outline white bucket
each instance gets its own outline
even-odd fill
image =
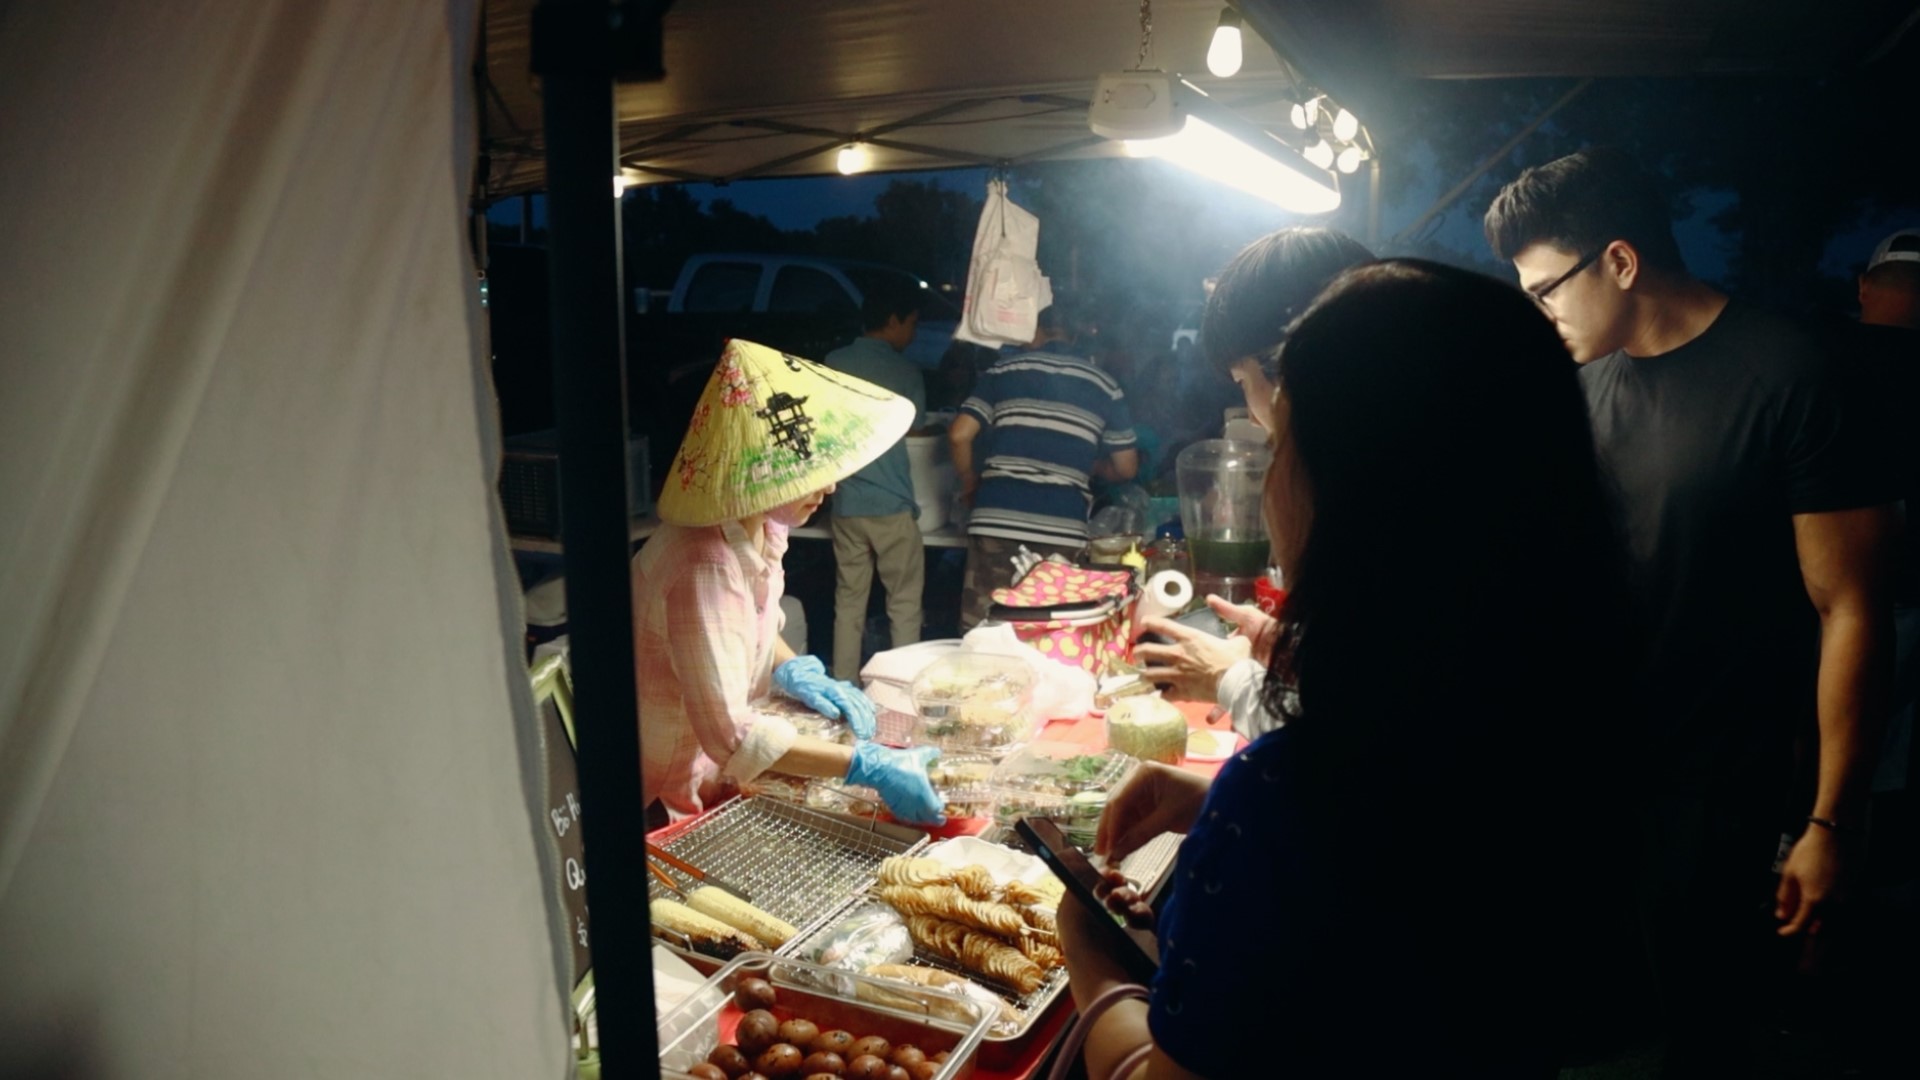
[[[948,510],[956,485],[956,476],[950,460],[945,431],[928,435],[909,435],[906,439],[915,499],[919,506],[918,526],[924,533],[940,529],[948,522]]]

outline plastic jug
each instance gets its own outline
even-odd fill
[[[1196,592],[1203,596],[1210,593],[1239,603],[1253,600],[1256,581],[1266,574],[1271,557],[1263,513],[1264,478],[1272,453],[1262,444],[1223,439],[1199,441],[1182,450],[1175,462],[1182,522]]]

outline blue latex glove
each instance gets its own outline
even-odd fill
[[[870,699],[858,688],[848,682],[830,678],[819,658],[810,655],[797,657],[774,669],[772,680],[777,688],[817,712],[834,719],[844,718],[859,740],[872,739],[876,729],[876,710]]]
[[[939,748],[926,746],[900,751],[867,741],[855,745],[852,762],[845,778],[848,783],[874,788],[896,818],[908,823],[934,826],[946,824],[942,802],[931,786],[925,767],[940,756]]]

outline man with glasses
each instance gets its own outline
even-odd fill
[[[1620,495],[1640,662],[1631,674],[1645,754],[1634,783],[1642,798],[1645,845],[1639,904],[1671,1035],[1666,1075],[1742,1075],[1748,1025],[1767,1019],[1765,992],[1781,988],[1784,937],[1818,932],[1856,858],[1888,679],[1891,626],[1884,577],[1895,492],[1813,336],[1689,276],[1673,237],[1665,200],[1634,161],[1616,152],[1592,149],[1528,170],[1501,191],[1484,217],[1487,240],[1555,325],[1580,369],[1597,447]]]

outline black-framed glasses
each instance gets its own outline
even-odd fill
[[[1581,258],[1573,267],[1541,288],[1526,290],[1536,304],[1545,308],[1549,296],[1569,280],[1580,273],[1595,262],[1605,251],[1605,247],[1595,250]]]

